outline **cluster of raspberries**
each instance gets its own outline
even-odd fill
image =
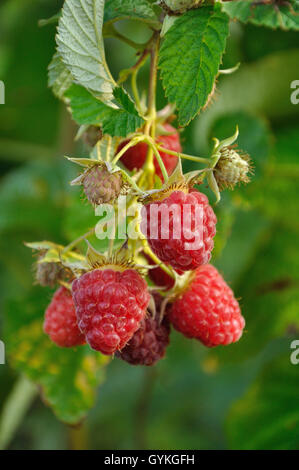
[[[106,355],[114,355],[131,364],[151,366],[164,356],[168,345],[171,326],[189,338],[195,338],[208,347],[230,344],[239,340],[243,331],[245,322],[234,294],[215,267],[209,264],[216,230],[216,216],[205,195],[194,189],[188,190],[175,189],[165,193],[159,198],[144,204],[141,227],[154,254],[165,264],[172,267],[179,274],[189,271],[185,285],[174,294],[166,308],[161,312],[162,297],[156,294],[154,298],[156,306],[155,311],[149,310],[150,296],[146,281],[135,269],[112,265],[91,270],[73,281],[70,290],[63,286],[58,289],[46,311],[45,317],[44,330],[56,344],[62,347],[73,347],[88,343],[91,348]],[[169,238],[162,237],[162,219],[152,220],[151,204],[163,205],[178,209],[169,216]],[[143,144],[139,144],[128,151],[123,157],[123,164],[131,169],[138,167],[143,164],[147,149]],[[159,287],[163,287],[165,292],[173,287],[174,281],[158,266],[149,270],[149,278]],[[158,137],[164,148],[181,149],[178,132],[167,124],[168,135]],[[168,173],[172,172],[177,162],[177,158],[160,152]],[[201,231],[201,243],[193,248],[185,247],[193,241],[189,234]],[[185,218],[181,216],[186,203],[189,207],[188,217],[189,231],[184,229]],[[174,228],[177,223],[177,216],[182,224],[181,238],[177,239],[174,235]],[[155,237],[151,239],[151,231],[154,225]],[[200,207],[200,223],[197,216]]]

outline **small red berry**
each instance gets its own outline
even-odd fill
[[[140,327],[133,336],[129,342],[121,351],[117,353],[117,357],[133,365],[139,365],[152,366],[166,355],[166,349],[169,344],[170,327],[168,318],[165,315],[160,323],[159,311],[157,310],[155,317],[149,315],[141,321]]]
[[[69,290],[64,287],[60,287],[55,293],[52,300],[45,313],[44,330],[46,334],[48,334],[52,341],[59,346],[64,347],[72,347],[81,345],[85,343],[85,339],[78,327],[76,314],[72,296]]]
[[[123,348],[139,327],[140,321],[144,318],[150,298],[147,288],[147,284],[139,274],[133,269],[127,269],[124,271],[108,268],[110,269],[96,269],[84,274],[73,282],[72,289],[80,330],[85,334],[87,341],[92,349],[99,351],[107,355],[111,355],[118,350]]]
[[[148,148],[147,144],[143,143],[140,143],[135,146],[128,149],[120,159],[124,166],[130,170],[142,168],[146,160]],[[182,149],[180,142],[180,137],[178,131],[166,122],[163,126],[166,132],[171,133],[170,135],[161,135],[156,138],[156,141],[161,144],[165,148],[180,153]],[[169,175],[172,173],[176,166],[178,161],[177,157],[160,151],[160,154],[166,169]],[[162,173],[158,161],[154,157],[154,164],[156,173],[160,178],[163,181]],[[125,141],[119,146],[118,151],[122,149],[129,141]]]
[[[205,195],[196,190],[186,193],[180,190],[176,190],[162,200],[155,200],[145,205],[142,209],[142,215],[141,230],[147,238],[152,251],[157,255],[162,262],[169,264],[176,269],[184,271],[193,270],[200,266],[209,262],[214,245],[213,238],[216,233],[216,224],[217,220],[213,210],[209,204],[208,199]]]
[[[176,329],[187,337],[199,339],[206,346],[211,347],[233,343],[238,341],[242,335],[243,329],[245,325],[245,321],[241,313],[239,305],[231,289],[226,283],[215,267],[211,265],[207,265],[201,267],[196,270],[190,284],[180,297],[173,304],[170,313],[170,321]]]

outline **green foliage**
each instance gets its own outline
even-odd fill
[[[297,0],[290,0],[281,5],[269,4],[257,4],[256,6],[252,0],[239,0],[237,1],[232,1],[224,4],[223,9],[231,18],[236,19],[245,23],[250,22],[258,26],[266,26],[272,28],[281,28],[285,30],[299,30],[299,6]]]
[[[228,33],[228,16],[215,7],[203,7],[197,10],[192,10],[179,17],[165,35],[160,51],[159,66],[166,95],[170,102],[176,104],[178,111],[179,123],[184,126],[189,123],[206,103],[212,90],[218,72]]]
[[[233,449],[260,450],[268,450],[273,449],[277,450],[298,449],[299,437],[299,423],[298,400],[297,389],[298,391],[298,371],[295,366],[289,362],[289,358],[284,356],[281,360],[273,362],[264,369],[256,381],[250,388],[243,398],[234,404],[228,418],[227,427],[230,446]]]
[[[84,418],[88,410],[94,403],[96,387],[103,381],[103,368],[108,361],[106,357],[91,351],[89,347],[83,346],[78,348],[62,349],[53,344],[44,333],[42,328],[44,311],[47,305],[47,297],[40,288],[35,288],[29,298],[24,298],[9,302],[6,310],[11,313],[6,324],[6,331],[5,338],[9,346],[8,351],[12,365],[18,370],[26,374],[31,379],[41,386],[44,400],[49,404],[60,419],[70,424],[76,424]]]
[[[63,63],[59,54],[56,52],[54,55],[52,60],[48,68],[48,86],[52,88],[54,95],[61,99],[65,93],[71,85],[73,80],[71,73]]]
[[[139,115],[132,100],[126,92],[120,87],[115,88],[113,94],[117,104],[112,107],[98,100],[85,89],[77,85],[73,85],[65,95],[70,101],[70,105],[73,117],[80,124],[101,124],[103,132],[113,136],[126,137],[129,133],[133,132],[142,125],[143,120]]]
[[[112,91],[115,85],[106,62],[102,32],[104,9],[104,0],[83,0],[79,3],[74,0],[70,0],[64,3],[64,5],[58,27],[57,41],[59,53],[63,62],[77,82],[104,100],[109,100],[112,96]]]

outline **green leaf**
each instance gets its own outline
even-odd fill
[[[108,134],[113,137],[124,137],[133,132],[142,125],[144,121],[139,115],[132,100],[129,96],[123,89],[118,87],[114,91],[114,96],[117,104],[113,107],[109,106],[98,100],[85,89],[77,85],[73,85],[66,94],[70,101],[70,106],[73,117],[79,124],[100,124],[103,130],[104,134]]]
[[[161,47],[159,62],[163,84],[168,100],[177,105],[180,124],[185,126],[194,118],[207,101],[212,90],[218,72],[228,33],[229,17],[216,7],[203,7],[196,10],[189,11],[177,19],[174,24],[167,32]]]
[[[76,0],[68,0],[64,5],[58,27],[58,33],[56,38],[58,46],[58,51],[64,63],[76,81],[103,100],[108,100],[112,97],[112,93],[115,83],[112,77],[106,62],[102,32],[104,9],[105,0],[82,0],[79,2]]]
[[[61,99],[65,93],[71,85],[73,80],[71,73],[63,63],[59,54],[56,52],[54,55],[52,60],[48,68],[48,86],[52,88],[54,95]]]
[[[291,365],[289,356],[291,352],[291,348],[282,359],[274,361],[267,366],[243,398],[234,404],[228,417],[227,426],[230,448],[241,450],[277,450],[298,449],[299,435],[298,386],[298,371],[295,365]]]
[[[93,406],[96,394],[96,388],[104,379],[104,366],[108,363],[108,358],[91,350],[88,346],[67,349],[57,347],[43,332],[43,315],[47,302],[47,296],[41,288],[35,288],[29,298],[9,301],[7,306],[6,329],[6,335],[7,353],[12,366],[21,372],[26,374],[29,378],[41,386],[43,396],[47,404],[51,406],[58,418],[69,424],[75,424],[82,421],[89,409]]]
[[[281,28],[285,30],[299,30],[299,6],[298,2],[290,0],[281,5],[267,4],[269,5],[253,5],[252,0],[237,0],[239,1],[228,2],[223,5],[223,9],[231,18],[236,19],[245,23],[249,22],[259,26],[265,26],[276,29],[277,28]]]
[[[144,22],[148,23],[152,26],[160,27],[157,17],[151,4],[146,0],[107,0],[105,3],[104,22],[117,21],[123,19],[140,20]]]

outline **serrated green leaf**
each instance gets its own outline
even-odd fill
[[[106,62],[102,31],[105,0],[82,0],[78,2],[75,0],[68,0],[64,5],[58,27],[58,33],[56,37],[59,53],[63,62],[77,82],[89,90],[103,100],[108,100],[112,97],[112,93],[115,83]]]
[[[73,80],[71,73],[63,63],[59,54],[56,52],[54,55],[52,60],[48,67],[48,85],[53,91],[54,95],[61,99],[65,93],[69,88],[72,84]]]
[[[272,449],[277,450],[298,449],[299,435],[298,387],[298,370],[290,362],[291,349],[288,349],[283,358],[274,361],[267,366],[243,398],[233,405],[227,421],[227,426],[230,448],[241,450],[268,450]]]
[[[159,64],[164,88],[169,101],[177,105],[180,125],[187,125],[197,114],[206,103],[211,92],[218,72],[228,33],[229,17],[216,7],[203,7],[196,10],[189,11],[177,19],[174,24],[167,32],[160,50]]]
[[[223,10],[232,18],[245,23],[249,22],[259,26],[265,26],[276,29],[277,28],[281,28],[285,30],[299,30],[299,5],[297,1],[290,0],[281,5],[270,4],[266,5],[266,4],[253,5],[252,0],[237,0],[239,1],[228,2],[223,5]]]
[[[87,345],[76,348],[58,348],[43,332],[43,315],[47,302],[43,289],[35,288],[29,298],[10,301],[7,306],[7,311],[12,313],[7,316],[5,341],[7,345],[7,352],[11,365],[19,371],[26,374],[29,378],[41,386],[43,397],[53,410],[59,419],[70,424],[75,424],[82,421],[88,411],[93,405],[95,399],[97,386],[104,380],[104,366],[108,363],[108,358],[91,350]]]
[[[154,26],[160,26],[156,15],[151,4],[146,0],[107,0],[105,3],[104,22],[116,21],[122,19],[126,19],[141,20]]]
[[[79,124],[100,124],[104,133],[114,137],[125,137],[140,127],[144,121],[139,115],[132,100],[124,90],[118,87],[114,91],[114,95],[117,103],[113,107],[109,106],[98,100],[85,89],[77,85],[73,85],[66,94],[70,101],[70,106],[73,117]]]

